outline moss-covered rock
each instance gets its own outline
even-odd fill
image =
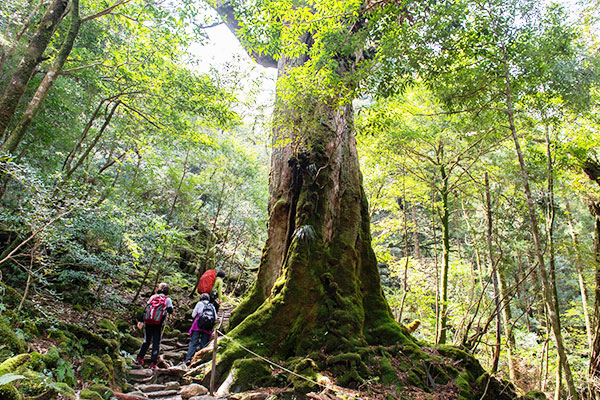
[[[15,356],[4,361],[0,366],[0,375],[7,373],[16,373],[20,371],[21,367],[26,367],[30,359],[30,354],[24,353]]]
[[[101,319],[97,324],[100,331],[109,335],[112,337],[114,337],[118,336],[118,329],[115,324],[111,321],[107,319]]]
[[[90,355],[85,357],[82,363],[81,368],[79,373],[82,381],[87,382],[108,383],[114,380],[111,372],[104,362],[97,356]]]
[[[88,353],[98,354],[99,355],[108,353],[115,357],[115,358],[119,356],[118,349],[118,343],[114,340],[108,340],[99,335],[94,333],[89,330],[74,324],[65,323],[61,323],[61,329],[69,332],[75,335]]]
[[[269,386],[271,375],[271,371],[264,361],[257,358],[251,359],[242,359],[235,361],[233,367],[235,372],[234,377],[234,384],[235,390],[241,392],[257,388],[263,386]]]
[[[36,352],[31,352],[30,355],[29,367],[34,371],[40,372],[43,371],[46,366],[43,360],[43,356],[40,353]]]
[[[20,372],[26,377],[20,381],[18,386],[19,392],[28,397],[34,398],[41,395],[45,393],[52,394],[56,392],[52,389],[48,388],[44,381],[44,376],[38,373],[28,370]]]
[[[91,400],[104,400],[104,398],[97,392],[93,390],[87,389],[83,389],[80,393],[80,399]]]
[[[457,361],[461,361],[462,366],[469,375],[471,381],[473,382],[485,373],[479,362],[473,356],[469,354],[465,351],[455,346],[446,345],[442,345],[437,348],[440,354],[450,358]]]
[[[7,384],[6,385],[0,386],[0,399],[5,400],[21,400],[22,398],[20,394],[13,384]]]
[[[132,323],[126,321],[126,320],[117,317],[114,321],[115,326],[117,327],[118,331],[124,333],[128,331],[131,328],[132,324]]]
[[[90,386],[89,385],[88,389],[95,392],[99,394],[103,397],[103,399],[107,400],[113,395],[113,391],[107,386],[100,384],[94,384]]]
[[[60,358],[61,360],[60,354],[57,348],[55,347],[50,347],[44,355],[43,357],[43,361],[48,368],[56,368],[58,365]]]
[[[68,399],[74,399],[76,398],[76,394],[74,390],[67,384],[62,382],[57,382],[53,384],[53,385],[62,396]]]
[[[27,350],[27,346],[24,340],[20,339],[16,334],[14,329],[10,326],[8,321],[4,318],[0,318],[0,337],[2,337],[3,349],[8,350],[3,358],[4,359],[11,356],[16,354],[23,353]]]
[[[293,367],[293,371],[297,374],[311,380],[304,379],[294,375],[290,376],[290,378],[295,390],[303,393],[307,393],[315,390],[319,387],[313,382],[317,382],[318,376],[319,368],[315,361],[309,358],[299,359],[296,363],[292,363]]]
[[[120,348],[128,353],[133,354],[139,350],[143,341],[141,338],[137,338],[129,334],[124,334],[120,339]]]

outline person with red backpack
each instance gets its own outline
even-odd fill
[[[196,305],[192,313],[192,317],[194,320],[189,330],[190,340],[186,357],[186,366],[190,364],[193,357],[197,350],[204,348],[208,343],[212,335],[212,331],[217,318],[217,310],[212,302],[210,302],[210,296],[207,292],[200,295],[200,300]]]
[[[149,299],[144,311],[140,317],[137,325],[140,330],[145,324],[145,330],[144,341],[136,358],[136,362],[140,365],[144,365],[144,357],[151,343],[152,343],[152,349],[149,367],[152,369],[157,369],[158,358],[162,334],[167,315],[173,313],[173,305],[172,300],[168,297],[169,289],[168,285],[163,282],[158,285],[157,292]]]

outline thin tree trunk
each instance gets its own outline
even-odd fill
[[[67,2],[63,0],[53,0],[40,22],[30,41],[29,45],[10,80],[8,85],[0,96],[0,136],[4,135],[16,111],[17,107],[36,66],[42,61],[42,57],[52,37],[54,32],[60,23],[67,7]]]
[[[395,318],[400,323],[401,323],[406,297],[407,299],[408,285],[408,278],[409,256],[409,243],[408,218],[408,212],[407,208],[408,204],[407,199],[406,185],[405,181],[406,175],[403,167],[403,197],[404,205],[403,210],[405,245],[405,258],[403,278],[402,285],[403,283],[403,292],[398,313]]]
[[[514,110],[512,102],[512,97],[511,80],[506,57],[506,49],[502,46],[504,56],[503,63],[506,88],[507,114],[509,122],[510,130],[515,145],[521,172],[522,181],[526,199],[540,276],[542,283],[544,300],[549,311],[552,330],[560,361],[565,373],[565,378],[571,399],[574,400],[578,398],[578,395],[567,358],[564,346],[564,342],[560,328],[560,319],[559,312],[553,299],[552,287],[551,287],[545,265],[534,201],[529,185],[529,178],[527,168],[523,156],[517,134],[514,118]]]
[[[492,245],[493,227],[491,201],[488,172],[484,175],[486,198],[487,230],[487,242],[490,264],[490,268],[489,272],[492,278],[494,293],[494,301],[496,309],[496,343],[493,354],[493,358],[491,370],[492,375],[497,372],[499,363],[501,344],[501,314],[500,293],[498,281],[498,277],[497,264],[494,258],[493,246]]]
[[[504,334],[506,338],[506,348],[509,372],[509,377],[512,382],[516,382],[517,378],[517,372],[515,364],[514,353],[516,346],[515,338],[513,332],[513,327],[510,303],[503,272],[499,265],[496,270],[497,271],[499,288],[502,300],[502,314],[504,330]],[[518,288],[514,289],[518,291]]]
[[[64,66],[67,59],[72,50],[76,38],[77,38],[81,22],[79,11],[79,0],[71,0],[71,18],[69,30],[53,63],[51,68],[45,75],[36,92],[28,105],[19,122],[3,144],[1,149],[8,152],[13,153],[22,140],[33,120],[41,108],[47,96],[57,79]]]
[[[65,175],[65,180],[69,179],[72,174],[81,166],[90,153],[95,147],[103,134],[105,130],[108,126],[116,110],[120,103],[120,101],[116,101],[105,120],[102,126],[94,138],[91,143],[89,143],[84,152],[73,166],[66,170]]]
[[[417,205],[413,202],[412,209],[413,234],[414,257],[417,260],[421,258],[420,251],[419,231],[419,227],[417,213]]]
[[[449,229],[448,178],[445,167],[441,165],[440,170],[442,182],[441,194],[442,204],[441,219],[443,248],[442,253],[442,267],[440,275],[440,309],[439,316],[438,331],[436,344],[445,344],[447,339],[447,325],[448,303],[448,286],[449,264],[450,240]]]
[[[550,282],[555,310],[559,310],[556,275],[555,257],[554,232],[555,213],[554,194],[554,175],[551,144],[548,125],[546,125],[545,137],[546,139],[547,161],[548,170],[547,197],[547,231],[549,254],[549,272]],[[559,400],[561,396],[562,384],[561,361],[559,356],[557,368],[557,373],[555,393],[555,399]],[[560,319],[558,319],[559,328],[560,330]]]

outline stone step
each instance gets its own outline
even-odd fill
[[[161,384],[150,384],[146,385],[138,385],[136,389],[144,393],[155,392],[166,390],[166,386]]]
[[[153,375],[154,373],[155,372],[151,369],[147,368],[140,368],[134,369],[132,368],[129,372],[129,376],[132,378],[146,378]]]
[[[175,396],[179,394],[177,390],[164,390],[162,391],[151,392],[144,394],[148,397],[152,399],[166,398],[170,398]]]
[[[166,352],[162,355],[164,359],[169,360],[180,360],[184,359],[186,354],[182,351],[177,352],[173,351],[169,351],[171,352]]]

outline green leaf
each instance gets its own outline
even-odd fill
[[[6,374],[0,375],[0,386],[2,386],[17,380],[24,379],[26,379],[26,377],[22,375],[12,373],[8,373]]]

